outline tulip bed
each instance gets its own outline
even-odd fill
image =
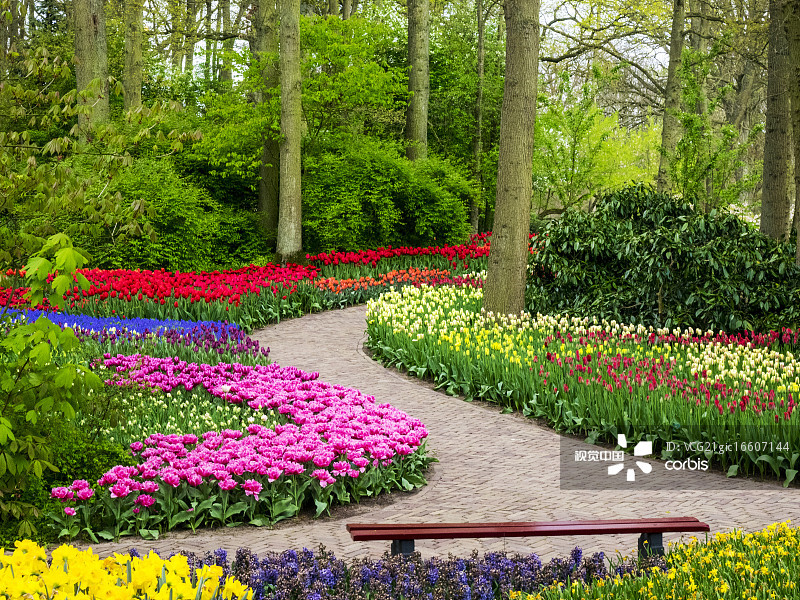
[[[64,504],[50,516],[59,525],[61,537],[71,538],[83,533],[94,541],[134,534],[150,539],[182,525],[196,529],[202,525],[269,524],[297,515],[303,507],[312,507],[317,517],[336,503],[345,503],[395,489],[410,490],[425,484],[424,472],[431,460],[425,456],[424,439],[427,435],[423,424],[387,404],[380,405],[360,391],[317,381],[318,374],[276,365],[229,363],[205,364],[138,354],[106,354],[91,365],[106,379],[106,388],[125,390],[129,401],[115,427],[101,423],[102,433],[116,443],[128,444],[136,457],[136,465],[116,465],[101,477],[96,488],[83,479],[53,489],[51,495]],[[80,423],[90,420],[94,411],[87,411]]]
[[[529,415],[546,419],[556,430],[587,435],[590,441],[616,442],[617,434],[625,434],[628,440],[652,439],[654,451],[666,460],[698,455],[683,443],[707,442],[730,447],[719,453],[702,449],[700,453],[730,474],[753,474],[776,477],[789,486],[800,468],[800,432],[795,411],[800,384],[800,363],[795,356],[799,332],[788,331],[730,336],[720,332],[672,331],[553,316],[494,317],[481,311],[482,291],[479,287],[421,287],[392,291],[367,304],[368,335],[370,348],[384,361],[433,380],[449,393],[496,402]],[[676,447],[668,451],[666,442],[677,442]]]
[[[738,531],[717,534],[707,543],[694,542],[675,546],[667,556],[665,568],[654,569],[646,578],[624,575],[587,581],[575,580],[549,586],[533,594],[520,591],[509,594],[510,600],[640,600],[685,600],[707,598],[726,600],[795,599],[800,598],[800,567],[796,557],[800,547],[798,529],[782,523],[773,525],[761,531],[747,534]]]

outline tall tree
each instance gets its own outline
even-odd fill
[[[141,105],[142,101],[143,63],[142,55],[143,41],[143,14],[144,0],[126,0],[124,12],[125,16],[124,48],[125,56],[123,80],[124,92],[124,109],[130,109]]]
[[[208,85],[212,80],[212,58],[213,54],[212,45],[216,46],[216,41],[211,39],[213,34],[212,25],[212,0],[205,0],[204,26],[205,42],[204,47],[205,51],[204,72],[204,78]]]
[[[278,55],[277,7],[275,0],[256,0],[254,8],[253,34],[251,50],[262,71],[262,88],[257,95],[257,102],[265,102],[280,83],[279,74],[273,57]],[[277,235],[278,219],[280,169],[279,171],[280,151],[279,143],[272,131],[263,131],[263,143],[261,161],[259,169],[259,199],[258,203],[261,227],[270,244],[274,244]]]
[[[670,41],[667,81],[665,90],[664,109],[662,124],[662,152],[657,179],[657,187],[659,192],[668,192],[671,188],[671,184],[669,172],[669,154],[674,153],[680,136],[680,125],[676,113],[680,110],[681,96],[681,85],[678,75],[684,44],[684,26],[686,10],[684,0],[674,0]]]
[[[92,81],[100,79],[100,86],[92,96],[82,98],[81,103],[91,105],[92,109],[89,115],[79,114],[79,125],[85,136],[87,126],[108,121],[109,115],[108,54],[107,50],[106,23],[103,0],[74,0],[75,29],[75,48],[76,82],[77,90],[82,91],[89,87]]]
[[[475,7],[477,22],[478,41],[477,46],[477,85],[475,107],[475,129],[473,147],[474,178],[477,183],[477,195],[470,199],[470,222],[473,233],[477,233],[480,209],[480,203],[482,192],[483,121],[483,103],[485,72],[485,20],[483,0],[475,0]]]
[[[409,79],[409,92],[411,93],[406,114],[405,138],[408,145],[406,153],[410,160],[423,159],[427,157],[427,127],[430,86],[429,63],[430,15],[429,0],[408,0],[408,58],[410,66]],[[345,7],[349,8],[349,1]],[[343,10],[343,15],[348,11]]]
[[[220,16],[222,23],[222,30],[224,39],[222,43],[222,65],[219,76],[220,82],[232,82],[233,78],[232,73],[232,66],[231,53],[233,49],[234,41],[230,36],[232,31],[230,10],[231,10],[230,0],[220,0],[219,4]]]
[[[200,9],[200,5],[199,0],[187,0],[186,7],[185,47],[184,49],[185,59],[185,71],[191,74],[194,69],[194,57],[198,34],[198,29],[197,16]]]
[[[769,0],[769,42],[767,79],[767,101],[764,146],[762,206],[760,225],[760,231],[774,239],[785,240],[789,223],[791,204],[788,193],[788,180],[791,157],[790,122],[790,104],[788,90],[789,61],[787,36],[784,30],[784,21],[782,5],[785,0]]]
[[[784,5],[785,17],[785,32],[787,37],[789,58],[789,67],[788,82],[791,101],[791,114],[793,135],[795,195],[796,210],[800,210],[800,0],[787,0]],[[797,236],[796,241],[796,264],[800,266],[800,223],[796,223]]]
[[[528,235],[530,218],[532,187],[532,164],[536,110],[539,45],[539,0],[505,0],[506,44],[506,67],[501,118],[496,200],[494,222],[483,301],[484,310],[497,314],[519,314],[524,308],[529,240]]]
[[[280,42],[281,128],[280,157],[280,190],[277,238],[277,254],[282,262],[296,261],[301,257],[302,249],[301,156],[301,68],[299,19],[300,15],[300,0],[280,0],[280,17],[279,34]]]
[[[167,0],[170,22],[170,29],[169,42],[171,57],[172,69],[180,73],[183,69],[183,62],[185,54],[184,36],[186,15],[186,6],[184,0]]]

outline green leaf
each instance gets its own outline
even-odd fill
[[[169,529],[174,529],[177,525],[186,522],[192,519],[193,514],[187,511],[183,511],[172,516],[169,520]]]
[[[64,388],[69,388],[75,380],[76,374],[74,367],[68,365],[59,369],[54,379],[54,383],[59,387]]]
[[[776,475],[776,476],[780,476],[780,468],[778,463],[774,457],[770,455],[762,455],[757,458],[756,462],[765,462],[769,464],[772,468]]]
[[[40,367],[42,367],[49,363],[51,354],[50,349],[50,345],[46,342],[39,342],[30,352],[31,359],[35,361]]]
[[[65,271],[71,274],[77,269],[77,265],[79,261],[83,262],[83,257],[73,248],[68,247],[58,250],[55,255],[56,263],[56,268],[60,273]]]
[[[738,464],[734,464],[729,467],[727,473],[727,477],[735,477],[737,474],[739,469],[739,465]]]
[[[275,521],[277,521],[294,516],[297,512],[298,508],[293,502],[292,498],[285,498],[273,502],[271,510],[272,516]]]
[[[248,507],[248,502],[239,502],[234,504],[228,508],[225,514],[226,519],[241,513],[245,511]]]
[[[795,478],[798,473],[798,470],[792,469],[787,469],[785,473],[785,480],[782,487],[788,487],[792,482]]]
[[[141,537],[146,540],[157,540],[159,536],[159,531],[154,529],[150,529],[140,528],[138,531]]]
[[[25,266],[26,277],[30,278],[32,274],[40,281],[44,281],[53,269],[53,266],[51,262],[43,257],[32,257]]]

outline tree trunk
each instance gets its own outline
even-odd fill
[[[788,0],[784,3],[785,19],[785,31],[788,43],[789,65],[789,72],[787,78],[790,96],[793,140],[795,193],[796,215],[800,215],[800,0]],[[796,264],[800,267],[800,233],[796,239]],[[797,231],[800,232],[800,223],[797,223]]]
[[[477,51],[477,85],[475,109],[475,130],[473,147],[474,167],[474,176],[477,183],[477,193],[470,201],[470,221],[472,232],[477,234],[478,230],[481,197],[483,193],[482,162],[482,156],[483,148],[482,139],[484,80],[485,46],[484,40],[485,30],[485,23],[482,0],[476,0],[476,9],[478,36]]]
[[[271,247],[275,246],[277,234],[280,181],[280,149],[279,142],[270,130],[263,131],[263,141],[261,163],[259,170],[259,221],[264,235]],[[279,73],[276,65],[271,61],[267,62],[267,55],[277,56],[278,52],[277,10],[275,0],[258,0],[254,12],[252,53],[261,63],[264,91],[258,95],[257,102],[267,102],[272,91],[277,89],[280,83]]]
[[[12,44],[20,42],[24,36],[24,13],[20,15],[20,8],[25,8],[20,5],[19,0],[9,0],[9,9],[11,14],[10,33],[11,42]]]
[[[226,37],[222,44],[222,65],[219,78],[221,82],[233,82],[232,71],[232,63],[230,54],[233,49],[234,40]],[[223,32],[224,35],[229,35],[231,31],[230,0],[220,0],[219,4],[221,13]]]
[[[279,215],[277,237],[277,254],[282,262],[296,261],[301,258],[302,248],[302,227],[301,166],[301,87],[299,26],[300,0],[280,0],[280,69],[281,101],[280,190]]]
[[[351,17],[356,14],[357,11],[359,6],[359,0],[352,0],[352,4],[349,16]]]
[[[529,241],[528,235],[532,192],[532,162],[536,108],[539,46],[539,0],[506,0],[504,12],[507,32],[505,77],[500,129],[500,139],[494,224],[489,255],[483,305],[486,311],[496,314],[519,314],[524,310]]]
[[[81,131],[81,136],[85,139],[89,137],[88,127],[107,121],[109,117],[108,59],[105,18],[102,0],[74,0],[75,28],[75,43],[76,85],[78,90],[82,91],[89,87],[92,81],[99,79],[100,85],[93,97],[82,99],[81,103],[92,107],[89,115],[81,114],[78,121]]]
[[[406,118],[405,138],[408,145],[406,152],[408,158],[413,161],[427,158],[427,126],[430,84],[429,77],[429,0],[408,0],[408,54],[410,67],[409,78],[409,90],[411,97],[408,104]]]
[[[7,67],[9,44],[10,42],[8,29],[4,18],[2,12],[0,12],[0,80],[4,80],[5,78]]]
[[[125,35],[124,46],[125,56],[123,82],[124,86],[124,108],[128,110],[142,105],[142,84],[143,80],[142,67],[143,29],[143,0],[126,0],[125,7]]]
[[[327,16],[331,17],[335,17],[339,15],[339,0],[328,0]]]
[[[35,0],[28,0],[27,8],[28,12],[28,31],[29,35],[33,33],[36,28],[35,4]]]
[[[659,192],[670,192],[672,185],[669,172],[669,155],[674,154],[680,135],[680,125],[677,116],[681,103],[681,86],[678,73],[684,44],[683,30],[685,18],[685,7],[684,0],[674,0],[672,27],[671,33],[667,81],[665,91],[664,113],[662,123],[662,152],[657,179],[657,188]]]
[[[186,57],[185,62],[185,71],[192,75],[194,70],[194,60],[195,48],[197,41],[197,15],[199,8],[199,0],[187,0],[186,11],[185,46],[184,52]]]
[[[177,72],[182,72],[183,68],[184,50],[185,50],[183,36],[185,25],[185,6],[182,0],[168,0],[168,4],[170,15],[170,24],[172,31],[170,35],[170,43],[171,61],[173,70]]]
[[[204,45],[205,56],[204,63],[204,78],[208,86],[212,79],[212,68],[211,66],[213,53],[211,49],[212,40],[210,39],[212,34],[212,21],[211,17],[212,13],[212,0],[206,0],[205,4],[204,25],[204,30],[206,38]]]
[[[709,13],[709,8],[706,0],[698,0],[694,8],[695,16],[691,18],[692,41],[692,49],[701,56],[705,56],[708,51],[708,44],[710,37],[710,21],[706,18]],[[701,91],[701,96],[697,101],[695,108],[696,114],[700,116],[707,114],[709,109],[708,100],[708,78],[704,77],[700,83]],[[704,183],[707,198],[713,198],[713,183],[710,177],[706,175]],[[700,69],[695,68],[695,76],[700,77]],[[710,211],[710,207],[708,207],[706,212]]]
[[[762,204],[760,227],[761,232],[776,240],[785,240],[790,216],[790,200],[788,194],[788,181],[791,152],[791,141],[789,135],[790,113],[787,76],[789,68],[788,45],[784,24],[782,5],[785,0],[769,0],[769,48],[768,55],[766,119],[764,143],[763,181]]]
[[[343,0],[342,9],[342,20],[346,20],[350,18],[352,9],[352,0]]]
[[[505,36],[505,20],[504,15],[505,11],[504,6],[501,1],[498,6],[501,14],[498,16],[497,25],[497,41],[502,42]]]
[[[221,79],[221,68],[219,58],[219,44],[217,40],[214,40],[212,47],[212,76],[216,82]],[[221,27],[220,22],[221,20],[218,8],[218,13],[215,25],[215,32],[218,37],[221,32]]]

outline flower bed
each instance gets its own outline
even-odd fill
[[[22,319],[33,322],[42,316],[63,328],[68,327],[74,329],[76,336],[86,345],[85,353],[97,356],[107,352],[124,353],[140,352],[157,357],[176,357],[190,361],[214,364],[221,362],[237,362],[247,364],[263,364],[268,362],[269,349],[261,347],[260,343],[247,336],[236,324],[221,322],[185,321],[167,319],[149,319],[143,318],[121,319],[117,317],[95,317],[37,310],[23,311],[10,310],[13,320]]]
[[[720,332],[663,331],[576,319],[523,315],[518,318],[493,318],[481,312],[482,290],[478,288],[426,287],[389,292],[367,306],[369,345],[386,362],[403,367],[422,377],[430,377],[449,393],[498,402],[527,414],[547,419],[557,430],[587,434],[591,441],[615,442],[617,434],[625,434],[628,440],[653,439],[654,451],[666,460],[699,455],[682,444],[706,440],[724,446],[735,440],[739,445],[730,451],[707,457],[732,474],[743,473],[776,476],[789,485],[800,468],[800,430],[793,416],[800,384],[800,366],[791,350],[797,346],[798,333],[790,331],[730,336]],[[665,442],[681,442],[670,451]]]
[[[188,553],[189,564],[213,564],[221,567],[224,573],[233,575],[252,589],[254,599],[289,600],[301,599],[324,600],[402,599],[407,600],[505,600],[512,590],[535,591],[557,582],[577,578],[588,581],[617,574],[640,574],[647,569],[657,568],[664,563],[663,558],[654,558],[641,565],[627,559],[610,568],[601,552],[586,558],[578,547],[568,556],[543,563],[536,554],[524,555],[490,553],[480,556],[476,553],[466,558],[449,557],[422,560],[419,555],[358,559],[343,561],[321,547],[317,552],[306,549],[299,551],[271,552],[258,556],[247,549],[239,549],[231,562],[224,550],[206,554],[202,558]]]
[[[114,270],[78,270],[91,284],[88,290],[80,290],[77,285],[65,294],[65,310],[68,314],[136,320],[147,319],[233,322],[246,332],[269,323],[311,312],[362,303],[390,286],[419,285],[423,283],[434,285],[475,285],[480,283],[465,274],[468,270],[479,271],[485,267],[488,243],[483,239],[469,245],[452,247],[387,249],[311,257],[319,266],[250,266],[242,269],[211,273]],[[9,289],[0,287],[0,306],[24,308],[26,288]],[[36,308],[40,311],[51,311],[46,299]],[[463,271],[458,263],[450,263],[453,256],[463,261]]]
[[[77,285],[64,295],[67,312],[99,316],[121,316],[125,318],[184,319],[199,321],[233,321],[247,331],[287,316],[297,316],[301,310],[298,303],[290,300],[299,282],[313,279],[317,274],[317,268],[295,265],[278,266],[271,264],[263,267],[252,265],[241,269],[210,272],[185,272],[82,269],[78,271],[90,282],[89,290],[81,290]],[[14,290],[0,289],[0,305],[21,306],[26,302],[22,297],[27,290],[19,288]],[[50,309],[46,304],[37,308]]]
[[[425,456],[423,439],[428,435],[422,423],[387,404],[376,404],[373,398],[353,389],[319,382],[317,373],[307,373],[293,367],[231,364],[206,365],[139,355],[106,357],[99,363],[111,374],[107,384],[156,388],[168,393],[180,387],[188,390],[201,389],[221,402],[233,404],[232,410],[250,410],[255,417],[266,414],[278,421],[272,429],[254,422],[244,430],[210,431],[167,435],[155,431],[145,439],[132,441],[130,446],[138,460],[137,466],[115,466],[99,480],[101,502],[90,501],[94,494],[85,481],[75,481],[71,486],[54,488],[51,495],[67,503],[63,514],[52,515],[62,525],[61,536],[72,537],[83,532],[96,540],[98,536],[111,540],[133,532],[149,538],[182,525],[195,529],[204,523],[232,524],[244,522],[262,526],[296,515],[304,506],[314,507],[317,517],[333,505],[395,489],[410,490],[425,484],[423,473],[430,460]],[[126,422],[118,436],[142,431],[135,423]]]
[[[321,277],[314,280],[313,286],[322,293],[321,301],[324,306],[333,308],[365,303],[367,300],[375,298],[391,288],[426,285],[435,286],[447,285],[464,286],[482,286],[483,279],[470,273],[463,273],[459,275],[452,275],[447,269],[426,268],[420,269],[412,267],[405,269],[394,270],[374,276],[368,275],[350,279],[338,279],[334,277]]]
[[[185,556],[176,555],[164,560],[154,553],[143,557],[118,554],[102,560],[90,550],[80,551],[73,547],[64,545],[53,551],[50,561],[44,548],[28,540],[16,542],[16,548],[11,555],[0,555],[0,594],[5,598],[104,598],[126,600],[145,600],[151,598],[201,598],[205,600],[229,600],[234,596],[239,600],[251,600],[254,593],[234,577],[223,575],[223,569],[215,564],[191,568]]]
[[[308,261],[319,268],[321,276],[342,279],[357,279],[363,276],[371,276],[388,273],[394,270],[403,270],[411,268],[427,268],[445,270],[455,274],[460,274],[464,272],[485,270],[490,246],[491,232],[472,235],[466,244],[450,246],[382,248],[349,252],[335,252],[306,255]],[[530,252],[535,255],[541,246],[537,234],[530,234]]]
[[[757,532],[746,534],[738,531],[727,534],[718,534],[708,543],[695,542],[675,546],[667,556],[666,568],[655,570],[646,577],[619,576],[602,580],[565,582],[567,585],[552,585],[534,594],[512,592],[510,600],[607,600],[648,599],[691,600],[703,598],[728,599],[797,598],[800,593],[800,563],[795,559],[800,547],[797,528],[792,528],[786,523],[780,523]]]

